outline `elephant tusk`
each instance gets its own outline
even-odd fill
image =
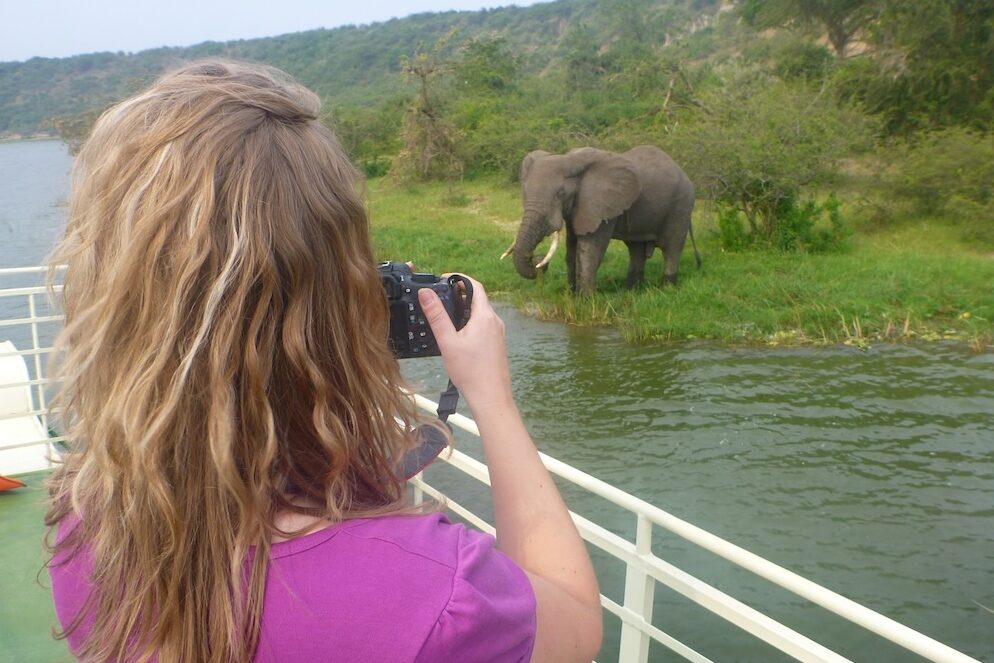
[[[512,242],[505,252],[501,255],[500,260],[504,260],[512,251],[514,247],[515,243],[513,240]]]
[[[534,267],[537,269],[541,269],[548,265],[557,250],[560,238],[560,231],[554,231],[552,243],[545,257]]]

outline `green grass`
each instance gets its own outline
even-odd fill
[[[846,343],[865,348],[871,341],[958,340],[980,351],[994,342],[994,250],[965,245],[942,223],[913,222],[888,230],[854,234],[846,253],[822,255],[786,254],[763,252],[724,253],[719,249],[713,230],[713,218],[705,204],[695,214],[695,230],[705,266],[698,272],[689,246],[683,255],[679,288],[661,287],[662,259],[658,250],[646,266],[647,285],[632,292],[624,288],[628,257],[623,243],[613,241],[598,275],[598,292],[594,297],[574,298],[568,294],[564,250],[559,251],[543,278],[532,282],[518,277],[510,260],[498,260],[514,237],[521,214],[520,190],[499,177],[451,185],[435,183],[404,187],[379,179],[368,183],[374,242],[379,260],[413,260],[421,271],[461,271],[480,279],[494,298],[507,301],[540,318],[576,324],[616,325],[630,341],[712,339],[730,343],[790,345]],[[544,254],[545,243],[535,253]]]

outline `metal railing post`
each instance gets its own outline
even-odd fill
[[[626,575],[624,599],[624,607],[642,617],[647,623],[651,623],[654,599],[655,581],[647,572],[628,563],[626,567]],[[649,654],[650,635],[628,624],[623,621],[621,631],[619,661],[625,663],[647,663]],[[642,557],[651,555],[653,524],[645,515],[638,513],[635,546],[637,556]]]
[[[414,481],[413,486],[413,499],[414,505],[420,506],[424,501],[424,492],[419,483]],[[411,479],[412,480],[417,479],[419,482],[423,480],[423,473],[420,472]]]
[[[28,294],[29,314],[32,338],[32,349],[34,352],[35,377],[38,382],[36,385],[37,393],[38,409],[43,412],[40,417],[42,425],[46,431],[50,430],[48,421],[47,406],[44,388],[44,378],[41,357],[36,308],[35,303],[35,295],[32,293]],[[51,466],[51,459],[54,453],[53,448],[49,444],[49,466]]]

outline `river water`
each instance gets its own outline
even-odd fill
[[[994,659],[994,354],[974,354],[958,345],[876,346],[864,352],[850,348],[727,348],[716,344],[630,345],[611,329],[572,327],[535,321],[506,306],[499,309],[507,324],[515,394],[531,432],[543,451],[808,578],[984,661]],[[29,266],[42,262],[64,218],[70,160],[59,142],[0,143],[0,266]],[[791,596],[670,535],[658,532],[652,546],[665,559],[856,661],[914,661],[920,659]],[[716,661],[779,661],[787,658],[661,586],[656,593],[654,624]],[[625,536],[634,536],[634,521],[605,502],[564,489],[572,509]],[[445,384],[439,359],[406,360],[404,373],[432,398]],[[428,478],[461,493],[459,499],[487,514],[485,492],[438,468]],[[603,592],[621,603],[624,567],[594,553]],[[617,620],[609,616],[602,660],[610,660],[618,646]],[[459,435],[459,448],[479,456],[477,441]],[[664,649],[651,650],[652,661],[678,660]]]

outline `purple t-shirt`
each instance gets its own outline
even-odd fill
[[[347,521],[292,540],[273,544],[266,586],[259,645],[254,659],[256,663],[306,661],[415,662],[514,662],[530,660],[536,628],[535,597],[528,578],[516,564],[495,548],[494,538],[449,522],[441,513],[418,516],[394,516]],[[50,571],[56,612],[64,627],[82,607],[89,590],[88,578],[92,560],[85,553],[68,560],[58,559]],[[87,619],[68,641],[74,651],[88,633],[91,622]]]

